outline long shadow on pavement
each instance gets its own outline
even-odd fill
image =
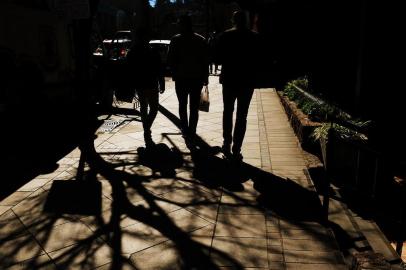
[[[219,151],[219,147],[212,147],[199,137],[197,140],[198,150],[192,151],[192,157],[195,164],[194,175],[200,180],[211,185],[221,185],[231,191],[239,191],[243,188],[241,183],[250,179],[254,182],[254,186],[261,194],[258,199],[263,207],[271,210],[279,215],[295,221],[311,221],[322,222],[322,210],[318,196],[316,192],[307,190],[290,179],[285,179],[245,163],[239,164],[231,163],[214,155]],[[173,121],[173,123],[179,127],[179,119],[160,105],[160,112]]]
[[[82,141],[81,152],[94,175],[101,175],[111,191],[109,205],[98,214],[88,217],[77,215],[67,215],[61,211],[44,212],[44,204],[52,187],[47,187],[36,192],[11,212],[1,216],[0,224],[10,215],[12,220],[20,225],[11,227],[12,232],[3,237],[0,232],[0,240],[7,248],[0,258],[0,265],[7,266],[19,263],[20,250],[32,247],[38,242],[40,246],[50,250],[49,254],[60,269],[72,269],[76,267],[83,269],[91,269],[103,265],[105,269],[118,270],[132,268],[141,269],[148,266],[143,264],[145,248],[152,253],[145,255],[159,266],[166,265],[172,269],[221,269],[216,263],[220,260],[222,264],[238,270],[244,268],[234,256],[216,248],[204,240],[204,236],[194,234],[199,227],[196,223],[200,217],[195,215],[193,219],[185,219],[180,223],[171,215],[177,211],[167,206],[188,209],[196,214],[198,207],[218,209],[219,200],[218,191],[244,201],[232,192],[243,188],[241,183],[250,179],[254,181],[256,189],[262,193],[263,198],[259,207],[264,206],[288,219],[301,220],[317,220],[318,209],[314,203],[314,194],[289,181],[246,164],[236,167],[215,156],[215,150],[202,140],[198,141],[201,150],[192,152],[192,158],[195,164],[196,180],[178,177],[170,178],[171,185],[180,185],[182,189],[191,193],[190,198],[172,198],[165,193],[157,191],[147,185],[160,180],[161,175],[146,176],[124,170],[127,162],[115,163],[109,161],[96,152],[93,142],[94,138],[94,129],[87,129],[87,134]],[[54,264],[42,258],[42,249],[33,249],[31,259],[25,263],[28,269],[44,269]],[[70,245],[65,245],[58,239],[60,228],[66,228],[70,241]],[[126,245],[131,243],[144,245],[141,249],[135,251],[129,256]],[[91,228],[91,233],[80,234],[82,226]],[[167,112],[163,114],[178,123],[177,118]],[[123,226],[124,219],[134,225]],[[142,243],[148,239],[153,242],[146,245]],[[168,262],[164,261],[160,254],[167,256]],[[139,198],[134,202],[132,198],[134,194]],[[11,217],[16,214],[20,216],[18,220]],[[26,235],[27,228],[32,235]],[[150,265],[150,269],[160,269]],[[128,163],[134,167],[139,164]],[[109,251],[105,251],[107,244]],[[206,235],[211,239],[212,235]]]
[[[81,131],[83,127],[83,115],[73,106],[68,106],[53,104],[36,104],[36,106],[25,107],[7,111],[7,113],[1,115],[0,119],[2,123],[2,138],[0,142],[1,151],[0,156],[0,201],[1,201],[32,179],[41,174],[46,174],[55,171],[58,167],[57,161],[68,154],[78,145]]]

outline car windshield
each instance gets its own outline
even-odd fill
[[[166,52],[169,48],[170,41],[168,40],[151,40],[149,43],[151,47],[158,49],[160,51]]]
[[[132,40],[132,36],[130,32],[118,32],[114,37],[114,41],[122,43],[120,42],[131,42]]]

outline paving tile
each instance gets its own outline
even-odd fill
[[[3,267],[10,266],[26,260],[32,259],[45,254],[44,250],[40,246],[31,235],[25,235],[17,238],[10,239],[8,240],[0,241],[0,266]]]
[[[202,191],[203,192],[212,194],[213,196],[219,199],[222,194],[223,190],[222,190],[221,186],[210,186],[210,184],[205,183],[195,179],[191,179],[186,181],[181,181],[185,184],[193,187]]]
[[[48,173],[42,174],[36,177],[38,178],[53,179],[59,175],[64,171],[66,170],[62,167],[59,167],[59,168],[52,172]]]
[[[169,240],[163,236],[161,232],[156,229],[142,223],[138,223],[136,224],[122,229],[120,241],[121,241],[121,253],[126,256],[129,256],[134,253],[153,246],[164,241]],[[114,242],[113,244],[109,239],[108,243],[114,246]],[[109,238],[114,240],[114,237]]]
[[[242,149],[242,154],[245,159],[254,159],[260,157],[261,153],[256,149],[252,150],[248,149],[249,150]]]
[[[74,245],[49,253],[49,255],[51,258],[57,265],[60,269],[73,269],[71,270],[93,269],[99,266],[101,266],[112,261],[114,254],[114,250],[110,247],[102,240],[97,238],[91,242],[87,242],[83,244]]]
[[[120,260],[120,261],[118,264],[117,262],[113,263],[109,263],[94,269],[101,270],[110,270],[116,268],[120,269],[121,270],[138,270],[130,264],[127,260]]]
[[[76,215],[72,215],[46,212],[44,209],[45,204],[47,201],[49,192],[42,189],[41,189],[34,192],[21,203],[16,206],[12,208],[13,210],[30,232],[34,234],[44,229],[60,225],[68,222],[77,221],[80,216]],[[109,208],[111,204],[110,200],[102,198],[102,208]]]
[[[21,191],[17,191],[8,196],[7,198],[0,202],[0,206],[14,206],[21,202],[27,197],[31,194],[31,192]]]
[[[332,240],[329,234],[325,229],[305,230],[284,229],[281,229],[281,233],[283,238],[301,240],[305,240],[328,241],[328,240],[332,241]]]
[[[302,151],[296,148],[283,148],[273,147],[269,147],[269,152],[271,153],[271,157],[273,155],[301,155],[302,153]]]
[[[18,189],[18,191],[31,191],[31,192],[36,190],[40,188],[46,184],[50,181],[50,179],[40,178],[35,178],[23,186]]]
[[[185,209],[202,218],[212,223],[215,223],[217,217],[218,211],[219,206],[217,201],[213,201],[212,203],[208,204],[198,205],[186,207]]]
[[[288,263],[302,263],[306,264],[310,263],[317,264],[342,264],[343,262],[341,254],[338,252],[308,251],[298,251],[286,250],[284,251],[285,261]]]
[[[207,239],[205,238],[209,238],[210,239],[210,243],[206,242],[204,242],[206,245],[211,246],[211,242],[213,235],[214,237],[215,226],[214,224],[210,224],[206,226],[190,232],[191,233],[189,233],[194,240],[199,242],[198,238],[206,239],[206,240],[203,241],[207,241]]]
[[[50,252],[67,247],[87,238],[91,237],[94,233],[86,226],[80,222],[69,222],[53,227],[46,227],[42,229],[37,229],[35,236],[36,240],[41,244],[45,251]]]
[[[266,239],[256,238],[246,238],[224,237],[214,237],[212,245],[213,249],[211,253],[211,257],[215,264],[219,266],[225,266],[232,267],[237,265],[244,268],[253,267],[268,267]]]
[[[244,140],[244,144],[245,142],[250,143],[257,143],[259,142],[259,138],[256,136],[253,136],[249,137],[245,137]]]
[[[260,168],[261,166],[261,159],[259,158],[244,158],[244,160],[243,161],[248,164],[255,167]]]
[[[267,239],[268,249],[268,253],[277,254],[282,254],[284,252],[284,248],[282,240],[276,239]],[[269,257],[269,254],[268,255]]]
[[[284,239],[283,242],[283,246],[285,250],[309,251],[321,252],[325,252],[335,250],[337,250],[337,247],[333,241],[324,242],[312,240],[289,239]]]
[[[237,267],[232,267],[220,266],[222,267],[218,267],[215,269],[226,270],[231,270],[240,269],[242,268],[235,266]],[[243,269],[251,270],[249,269],[256,270],[267,270],[270,268],[266,267],[267,268],[263,267],[244,267]]]
[[[25,227],[17,216],[10,210],[0,216],[0,243],[6,239],[11,239],[19,237],[23,235],[28,234],[28,232]]]
[[[258,205],[257,198],[257,194],[253,194],[240,192],[234,192],[236,193],[223,195],[221,198],[221,203],[223,204],[241,206],[248,206],[257,207]]]
[[[257,206],[248,206],[236,205],[230,204],[232,205],[224,204],[220,204],[219,211],[220,214],[247,215],[259,215],[264,214],[264,210],[261,207]]]
[[[260,194],[256,189],[254,186],[254,182],[252,181],[247,181],[243,183],[243,188],[245,188],[241,191],[234,191],[233,193],[237,196],[244,196],[245,194],[247,195],[258,196]]]
[[[127,188],[126,191],[126,195],[130,203],[135,204],[139,203],[141,201],[145,200],[145,197],[142,195],[136,190],[132,188]],[[114,198],[111,198],[111,200],[114,200]]]
[[[166,193],[161,196],[170,203],[182,207],[193,206],[195,205],[210,204],[218,200],[216,198],[213,194],[204,191],[197,186],[188,186],[178,189],[171,191],[173,192]]]
[[[312,264],[296,263],[287,263],[286,265],[286,269],[289,270],[315,270],[313,269],[322,270],[348,270],[348,266],[341,264],[318,264],[310,263]]]
[[[269,264],[269,270],[285,270],[286,268],[286,266],[284,262],[278,262],[270,261]]]
[[[278,240],[282,239],[282,236],[280,232],[267,232],[267,235],[268,239],[272,239],[273,241],[273,239]]]
[[[216,226],[215,237],[223,236],[246,237],[257,237],[266,238],[266,230],[265,217],[262,215],[227,215],[219,214],[218,219]]]
[[[242,144],[242,149],[253,150],[259,151],[260,147],[258,143],[252,143],[244,142],[243,146]]]
[[[280,232],[280,228],[279,226],[269,225],[267,221],[267,232],[270,233],[278,233]]]
[[[45,254],[30,259],[19,262],[18,263],[6,268],[8,270],[33,270],[31,269],[40,270],[57,270],[56,266],[53,262],[49,257],[49,256]]]
[[[296,143],[297,145],[297,140],[296,136],[286,136],[284,133],[283,135],[281,134],[280,136],[272,135],[268,135],[268,141],[271,141],[277,143],[277,142],[292,143]]]
[[[274,248],[270,248],[268,254],[268,259],[270,264],[272,264],[274,262],[279,262],[281,263],[285,261],[284,256],[284,254],[279,250]]]
[[[49,192],[42,189],[39,189],[34,192],[30,192],[28,196],[20,203],[12,208],[12,209],[15,213],[17,216],[34,215],[37,213],[42,213],[48,193]]]
[[[104,211],[101,212],[101,216],[100,217],[90,216],[83,217],[79,217],[78,220],[87,226],[91,231],[95,232],[99,229],[101,225],[109,223],[111,219],[112,213],[111,209]],[[123,227],[135,224],[136,222],[128,222],[128,220],[126,220],[126,216],[123,216],[120,225]],[[124,223],[123,220],[127,221],[128,223],[124,225],[121,223]],[[99,224],[101,220],[102,224]]]
[[[304,221],[300,222],[296,221],[292,221],[281,219],[279,223],[282,230],[305,230],[311,232],[320,232],[324,234],[326,233],[326,228],[322,225],[316,222],[308,221]]]
[[[272,164],[272,166],[273,170],[278,171],[286,171],[290,173],[294,173],[299,175],[302,172],[307,168],[303,165],[276,165]]]
[[[0,219],[1,221],[1,216],[5,213],[11,209],[11,206],[0,206]]]
[[[280,148],[291,148],[296,149],[298,147],[297,144],[298,143],[292,142],[278,143],[271,141],[270,141],[267,146],[267,149],[269,146],[269,149]]]
[[[183,182],[176,179],[170,178],[160,178],[156,179],[153,179],[148,182],[144,182],[143,185],[144,187],[155,194],[160,195],[164,194],[169,192],[176,191],[176,189],[180,189],[185,187],[185,185]]]
[[[137,269],[155,270],[156,269],[195,269],[196,266],[201,267],[210,261],[209,254],[210,246],[202,246],[198,243],[194,245],[194,242],[176,243],[169,241],[165,242],[139,252],[132,254],[130,258],[131,262],[135,265]],[[158,256],[160,260],[157,260]]]
[[[149,248],[133,254],[130,257],[132,264],[136,266],[136,269],[143,270],[168,269],[176,270],[177,269],[181,270],[183,265],[182,256],[179,251],[173,243],[169,241],[165,242]]]
[[[190,212],[185,209],[180,209],[178,210],[170,213],[168,216],[172,221],[177,228],[185,232],[191,232],[204,227],[210,224],[208,221]]]

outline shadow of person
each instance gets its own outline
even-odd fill
[[[193,176],[198,180],[204,183],[209,187],[216,187],[221,186],[226,189],[230,191],[240,191],[244,190],[242,183],[250,179],[249,178],[246,172],[240,164],[227,161],[212,154],[212,149],[208,148],[202,148],[192,152],[192,157],[194,164]]]
[[[139,157],[139,163],[150,168],[155,172],[159,172],[163,177],[175,177],[176,173],[175,169],[181,167],[183,164],[183,159],[181,154],[178,149],[174,148],[169,148],[165,143],[160,143],[148,148],[143,147],[139,147],[137,150]]]
[[[261,193],[257,199],[262,206],[287,219],[298,222],[312,221],[320,223],[323,221],[322,216],[323,213],[320,201],[316,192],[307,189],[288,178],[285,179],[270,173],[254,167],[249,168],[251,178],[254,183],[254,188]]]

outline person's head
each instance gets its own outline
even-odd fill
[[[188,15],[183,15],[181,16],[180,16],[178,21],[180,32],[183,34],[188,34],[193,32],[192,25],[192,21],[190,16]]]
[[[247,18],[245,12],[241,11],[235,11],[233,14],[232,21],[235,27],[239,29],[243,28],[247,28]]]

